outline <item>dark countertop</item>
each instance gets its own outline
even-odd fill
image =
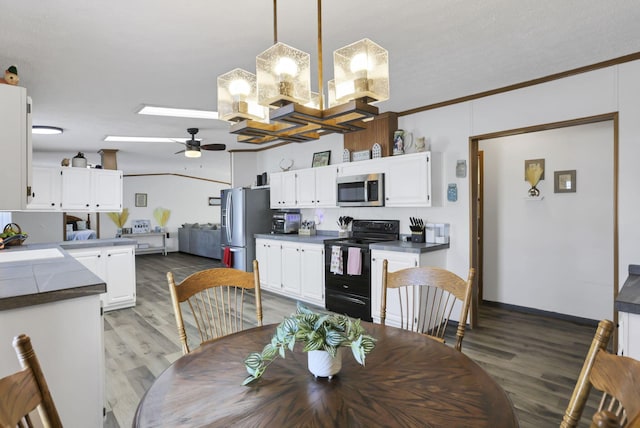
[[[397,240],[399,241],[390,241],[371,244],[370,249],[375,250],[394,251],[412,253],[422,253],[446,249],[449,249],[449,243],[445,244],[425,243],[415,243]],[[321,234],[313,236],[308,236],[293,234],[254,234],[255,238],[260,239],[266,239],[287,241],[303,243],[324,244],[325,240],[338,238],[337,234]]]
[[[0,251],[0,310],[6,310],[97,294],[106,293],[106,284],[102,279],[95,275],[72,257],[65,249],[100,247],[118,245],[133,245],[136,241],[125,239],[108,239],[106,240],[91,240],[90,244],[85,241],[70,241],[62,243],[34,244],[8,247]],[[31,257],[23,260],[3,261],[3,258],[20,258],[22,252],[35,251],[31,254],[47,254],[47,257],[37,258]]]
[[[404,241],[391,241],[385,242],[371,244],[369,249],[373,250],[394,251],[410,253],[417,253],[417,254],[447,249],[449,248],[449,243],[444,244],[430,243],[416,243]]]
[[[616,310],[629,313],[640,314],[640,265],[636,265],[630,264],[628,270],[629,274],[615,302],[615,308]]]

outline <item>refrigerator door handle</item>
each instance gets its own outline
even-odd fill
[[[228,192],[227,195],[226,208],[227,206],[226,219],[227,226],[226,228],[227,242],[231,245],[232,237],[233,217],[232,192]]]

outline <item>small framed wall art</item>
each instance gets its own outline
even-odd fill
[[[324,152],[320,152],[314,153],[312,163],[312,167],[316,167],[325,166],[329,165],[331,151],[322,151]]]
[[[575,193],[577,184],[576,179],[576,170],[567,170],[563,171],[554,171],[554,193]]]
[[[219,197],[209,197],[208,200],[208,205],[211,206],[217,206],[221,205],[221,198]]]
[[[147,205],[147,194],[145,193],[135,193],[135,206],[138,207],[146,207]]]

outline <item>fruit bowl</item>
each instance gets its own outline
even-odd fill
[[[0,236],[3,240],[3,245],[8,246],[12,246],[21,245],[26,239],[28,237],[27,234],[23,234],[21,229],[19,225],[15,223],[9,223],[4,227],[3,231]]]

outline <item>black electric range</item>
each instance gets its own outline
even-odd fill
[[[371,270],[370,243],[399,240],[399,220],[354,220],[352,224],[352,236],[341,238],[325,240],[325,306],[327,310],[367,321],[372,321],[371,312]],[[360,258],[361,269],[359,274],[349,274],[349,255]],[[359,255],[353,250],[349,251],[349,248],[359,248]],[[339,262],[332,266],[332,259]]]

